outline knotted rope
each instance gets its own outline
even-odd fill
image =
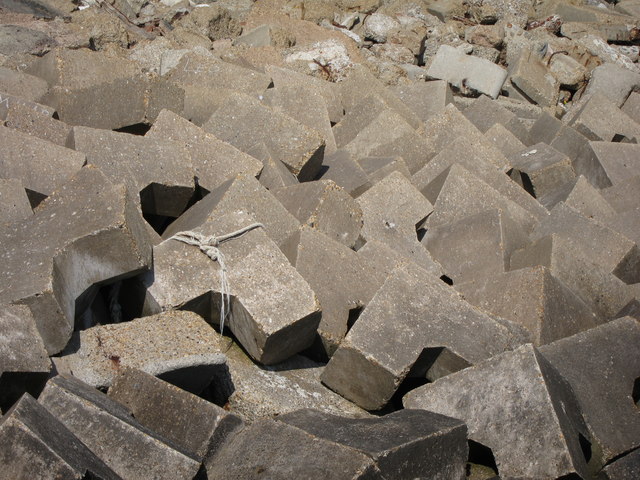
[[[220,333],[223,334],[224,324],[225,320],[230,311],[230,304],[231,298],[227,276],[224,256],[219,248],[221,244],[229,240],[237,238],[254,229],[259,228],[264,228],[264,225],[260,223],[254,223],[219,237],[214,235],[208,236],[192,231],[180,231],[168,239],[171,240],[176,240],[189,245],[196,246],[213,261],[217,261],[220,266],[220,286],[221,296],[220,319]]]

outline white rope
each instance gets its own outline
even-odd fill
[[[185,231],[179,232],[168,239],[171,240],[176,240],[189,245],[196,246],[213,261],[217,261],[220,266],[220,290],[221,296],[220,319],[220,333],[223,333],[225,320],[230,312],[231,306],[230,304],[231,298],[224,257],[218,246],[229,240],[237,238],[256,228],[264,228],[264,225],[260,223],[254,223],[225,235],[219,236],[212,235],[208,236],[192,231]]]

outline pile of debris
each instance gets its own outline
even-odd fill
[[[0,0],[0,362],[0,461],[2,478],[203,479],[464,479],[640,479],[640,195],[640,0],[601,3],[597,0],[218,0]]]

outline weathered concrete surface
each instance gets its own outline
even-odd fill
[[[640,357],[637,347],[640,341],[640,325],[635,319],[625,317],[541,347],[540,352],[572,386],[579,403],[593,442],[591,448],[597,463],[602,466],[624,453],[638,447],[640,443],[640,413],[632,401],[638,401],[633,392],[640,377]]]
[[[522,342],[513,329],[498,322],[465,302],[453,289],[414,266],[396,269],[368,304],[331,359],[322,376],[323,383],[369,411],[379,409],[386,404],[400,384],[408,376],[425,377],[434,379],[469,366],[506,350],[510,350]],[[437,361],[442,348],[449,353],[447,360]]]
[[[22,99],[22,101],[42,103],[49,90],[49,86],[46,81],[36,76],[4,67],[0,67],[0,90],[5,93],[2,96],[2,102],[7,101],[11,103],[18,100],[14,100],[15,97]],[[52,114],[54,109],[50,109]]]
[[[145,137],[160,142],[168,140],[181,144],[188,151],[197,181],[197,185],[210,192],[221,185],[227,180],[239,174],[245,174],[257,177],[262,172],[263,166],[259,160],[218,139],[214,136],[169,110],[162,110]]]
[[[423,82],[411,83],[404,85],[399,85],[390,88],[392,92],[396,94],[423,122],[428,120],[432,116],[441,112],[445,106],[453,101],[451,90],[446,81],[432,81],[428,82]]]
[[[320,317],[320,309],[313,291],[262,228],[256,228],[219,246],[224,257],[229,293],[232,297],[227,324],[238,340],[253,358],[264,364],[277,363],[310,346],[313,341]],[[155,264],[153,273],[146,275],[143,281],[147,290],[146,309],[152,313],[174,308],[194,309],[213,323],[218,323],[220,316],[220,264],[212,260],[195,247],[168,239],[154,249]],[[212,217],[196,230],[202,234],[221,236],[252,224],[256,221],[246,213],[237,212],[226,215]]]
[[[640,146],[636,144],[626,144],[614,142],[599,142],[593,141],[588,144],[589,148],[593,153],[595,159],[604,171],[609,183],[602,186],[608,186],[622,182],[633,176],[640,175],[640,161],[638,160],[640,151]],[[595,184],[594,185],[601,188],[601,185]]]
[[[108,396],[130,410],[134,418],[147,428],[170,440],[200,460],[213,453],[231,435],[238,429],[244,427],[241,419],[216,405],[145,372],[131,367],[121,367],[109,388]]]
[[[585,136],[590,140],[611,142],[616,134],[621,134],[630,139],[635,138],[640,138],[640,125],[622,111],[607,97],[599,93],[595,93],[591,97],[568,124],[574,128]]]
[[[6,127],[14,129],[64,147],[68,136],[72,127],[61,121],[53,118],[49,112],[45,112],[33,105],[30,105],[25,102],[11,102],[2,116],[4,117]]]
[[[96,326],[77,333],[61,356],[53,359],[58,371],[71,373],[77,378],[94,387],[108,387],[119,372],[120,366],[134,367],[153,375],[163,375],[167,378],[172,377],[178,385],[186,389],[199,393],[206,387],[218,369],[223,368],[225,361],[222,339],[200,316],[191,312],[172,311],[149,316],[118,324]]]
[[[524,144],[500,123],[496,123],[484,133],[484,137],[491,142],[507,157],[526,148],[526,145]]]
[[[595,327],[598,323],[594,314],[586,304],[560,280],[551,274],[545,266],[524,268],[474,281],[455,285],[456,289],[466,301],[494,315],[522,325],[530,332],[532,341],[536,346],[543,345],[579,332]]]
[[[86,478],[85,475],[94,475],[105,480],[117,480],[122,479],[90,450],[59,421],[30,395],[26,394],[0,419],[0,438],[4,447],[0,453],[0,461],[3,467],[2,476],[7,479],[24,480],[36,478],[47,479],[61,478],[76,479]]]
[[[343,189],[330,180],[322,180],[315,182],[307,182],[274,190],[272,192],[275,197],[302,225],[307,225],[321,232],[348,247],[353,248],[360,234],[363,222],[362,210],[356,201]]]
[[[640,473],[640,449],[637,449],[610,463],[602,470],[598,478],[604,480],[631,480],[637,478]]]
[[[507,352],[408,393],[402,400],[406,408],[421,408],[464,420],[469,429],[469,438],[490,448],[495,458],[499,474],[507,478],[554,478],[575,472],[582,476],[589,475],[586,462],[580,444],[579,435],[589,438],[574,394],[569,384],[540,354],[532,345],[524,345],[511,352]]]
[[[263,142],[275,158],[281,160],[294,175],[301,181],[314,179],[320,168],[324,150],[324,142],[319,134],[286,115],[264,105],[257,100],[247,95],[237,93],[229,96],[203,126],[204,130],[246,152],[257,143]]]
[[[484,134],[495,124],[499,124],[505,127],[510,133],[518,138],[518,140],[526,144],[529,140],[528,129],[514,113],[508,110],[498,102],[490,100],[487,96],[481,96],[463,111],[463,115],[470,121]]]
[[[33,215],[33,211],[24,187],[22,183],[19,179],[0,179],[0,223],[10,223],[27,219]]]
[[[3,286],[0,290],[0,302],[25,304],[30,308],[49,354],[57,353],[64,348],[72,333],[75,317],[87,306],[75,300],[94,284],[137,274],[151,265],[151,249],[144,221],[138,208],[128,195],[124,186],[111,184],[101,171],[93,167],[85,167],[40,205],[36,214],[24,221],[6,226],[0,231]]]
[[[155,478],[162,479],[193,478],[201,464],[187,452],[139,424],[127,409],[100,392],[72,376],[58,375],[48,382],[38,401],[114,472],[124,478]]]
[[[321,168],[320,179],[325,180],[331,180],[346,190],[352,197],[356,198],[372,186],[369,177],[359,164],[351,155],[350,153],[344,150],[339,150],[335,153],[324,157],[323,164]]]

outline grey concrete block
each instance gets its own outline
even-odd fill
[[[432,380],[444,376],[519,345],[512,330],[468,304],[452,289],[438,279],[431,276],[418,267],[408,266],[394,271],[366,307],[329,362],[322,376],[323,383],[352,401],[369,410],[380,409],[387,403],[403,380],[408,377],[426,377]]]
[[[241,150],[246,151],[261,141],[265,144],[274,158],[281,160],[294,175],[301,181],[314,179],[320,168],[324,150],[324,142],[319,134],[282,113],[263,105],[257,100],[246,95],[238,93],[229,96],[226,100],[203,126],[204,130],[233,145]]]
[[[0,177],[5,179],[14,178],[20,179],[25,187],[30,193],[32,203],[35,205],[45,197],[50,195],[79,171],[86,161],[86,156],[80,152],[74,152],[69,149],[16,130],[2,126],[0,126],[0,142],[2,142],[3,148],[0,158]]]
[[[520,91],[535,103],[543,107],[555,107],[558,100],[559,90],[559,83],[542,61],[538,53],[531,47],[527,46],[521,52],[515,64],[509,66],[510,80]]]
[[[151,265],[151,249],[144,221],[139,210],[122,185],[112,185],[99,170],[93,167],[85,167],[43,203],[36,214],[22,222],[4,226],[0,233],[1,240],[2,276],[6,281],[0,292],[0,302],[25,304],[30,308],[49,354],[57,353],[65,346],[71,335],[75,317],[83,312],[88,298],[85,291],[96,284],[137,274]]]
[[[233,211],[242,210],[252,217],[256,221],[263,224],[267,233],[279,246],[298,229],[300,222],[267,190],[254,178],[248,175],[239,175],[235,178],[228,180],[191,207],[167,228],[163,234],[164,240],[179,232],[196,228],[208,220]]]
[[[638,477],[640,474],[640,450],[638,448],[607,465],[601,472],[598,478],[604,480],[631,480]]]
[[[200,462],[168,440],[145,428],[133,418],[127,409],[102,393],[72,376],[59,375],[48,382],[39,399],[39,403],[49,411],[102,461],[117,474],[124,478],[156,478],[160,479],[193,478],[199,469]]]
[[[229,293],[231,297],[228,325],[238,340],[252,357],[263,364],[276,363],[310,346],[313,341],[320,318],[320,309],[313,291],[262,228],[256,228],[241,236],[221,245],[220,250],[224,256]],[[220,264],[213,261],[197,248],[174,240],[167,240],[154,249],[154,272],[142,279],[148,290],[147,307],[152,313],[171,308],[183,308],[197,311],[214,324],[219,322],[221,299]],[[204,235],[224,235],[254,223],[254,219],[247,214],[236,212],[213,217],[196,230]]]
[[[344,150],[339,150],[332,155],[325,156],[321,170],[320,179],[333,181],[338,185],[345,189],[349,194],[355,198],[371,187],[371,183],[367,174],[358,163],[352,157],[350,153]]]
[[[508,158],[513,169],[510,176],[517,182],[528,187],[533,195],[539,200],[547,195],[551,194],[559,188],[575,179],[576,175],[570,158],[545,143],[538,143],[513,154]]]
[[[640,152],[640,145],[612,142],[598,142],[594,141],[588,143],[588,147],[593,156],[595,162],[601,166],[608,181],[608,184],[602,183],[594,185],[598,187],[614,185],[640,174],[640,161],[638,155]]]
[[[508,270],[510,257],[514,251],[523,247],[528,244],[528,235],[502,210],[493,209],[484,211],[451,223],[439,225],[429,229],[421,241],[433,258],[441,265],[446,276],[453,280],[454,284],[496,276]]]
[[[330,180],[320,180],[313,182],[306,182],[273,190],[272,192],[276,199],[303,225],[307,225],[325,234],[331,238],[350,248],[354,247],[359,236],[363,223],[363,213],[358,203],[343,189]]]
[[[640,88],[640,74],[629,70],[613,63],[606,63],[598,66],[592,70],[590,79],[584,95],[586,97],[596,93],[602,94],[609,98],[618,107],[623,107],[634,95],[634,91]]]
[[[398,96],[405,104],[409,108],[424,122],[434,115],[441,112],[447,104],[452,103],[453,99],[451,90],[446,81],[417,82],[393,86],[389,89]]]
[[[49,112],[44,112],[35,106],[27,104],[26,102],[11,102],[4,113],[5,126],[10,128],[15,129],[50,142],[64,147],[68,136],[72,128],[63,122],[52,118]]]
[[[486,96],[481,96],[463,111],[463,115],[480,130],[483,134],[490,128],[496,124],[501,124],[522,142],[527,144],[529,139],[528,130],[527,128],[514,113],[508,110],[497,101],[493,101]]]
[[[523,143],[505,127],[501,123],[496,123],[483,134],[485,138],[495,145],[494,146],[499,149],[506,158],[513,154],[526,148],[526,145]]]
[[[485,94],[493,98],[497,97],[507,76],[507,71],[501,67],[487,60],[467,55],[461,50],[448,45],[441,45],[428,69],[428,76],[438,79],[445,80],[452,85],[462,90],[469,89]]]
[[[9,223],[24,220],[32,216],[33,212],[26,191],[20,179],[0,179],[0,223]]]
[[[634,384],[640,376],[640,356],[636,347],[640,341],[640,324],[634,319],[628,317],[616,320],[541,347],[540,352],[572,386],[579,403],[593,442],[591,446],[594,462],[601,467],[626,452],[638,447],[640,443],[640,412],[630,399],[633,395]]]
[[[35,478],[48,479],[60,478],[79,479],[94,475],[105,480],[117,480],[122,479],[90,450],[59,421],[29,395],[25,394],[0,420],[0,438],[5,446],[0,453],[0,460],[3,466],[2,476],[8,479],[23,480]]]
[[[411,179],[411,174],[405,162],[402,157],[392,157],[372,156],[358,159],[357,163],[361,166],[370,179],[373,184],[377,183],[385,178],[390,174],[397,171],[405,176],[406,178]]]
[[[524,345],[513,351],[504,353],[479,364],[414,390],[404,397],[403,402],[406,408],[421,408],[462,419],[468,426],[470,439],[491,449],[501,477],[553,478],[575,472],[582,476],[589,476],[586,459],[582,450],[580,436],[587,442],[589,437],[575,396],[569,384],[540,354],[532,345]]]
[[[87,156],[87,162],[100,168],[112,182],[123,182],[133,194],[139,194],[143,212],[155,215],[177,217],[185,210],[194,193],[194,171],[189,151],[182,145],[167,139],[150,138],[88,127],[74,127],[67,144]]]
[[[635,121],[636,123],[640,123],[640,92],[631,92],[627,99],[621,107],[622,111]]]
[[[297,178],[290,172],[283,162],[273,157],[264,143],[256,144],[253,148],[247,150],[248,154],[260,160],[263,164],[263,169],[259,176],[259,180],[262,185],[269,190],[295,185],[299,183]]]
[[[594,93],[568,124],[585,136],[590,140],[611,142],[618,133],[629,138],[640,138],[640,125],[618,108],[616,104],[603,94]]]
[[[590,308],[571,290],[545,267],[539,266],[515,270],[454,286],[466,301],[494,315],[524,326],[531,334],[532,343],[537,346],[546,344],[596,326],[597,320]]]
[[[210,192],[229,179],[241,173],[258,177],[263,168],[262,162],[227,143],[222,141],[169,110],[162,110],[150,130],[144,136],[161,142],[168,140],[178,143],[188,150],[197,180],[199,186]]]
[[[37,76],[31,75],[23,71],[21,72],[4,67],[0,67],[0,91],[4,92],[3,101],[9,98],[9,102],[16,101],[10,98],[15,96],[25,101],[42,103],[46,96],[49,90],[49,86],[47,82]],[[5,96],[10,95],[10,97]]]
[[[579,176],[575,181],[572,181],[552,194],[541,200],[548,209],[552,209],[557,203],[562,202],[578,211],[584,216],[592,219],[602,224],[609,226],[615,230],[615,217],[618,215],[616,211],[601,194],[599,190],[592,186],[583,176]]]
[[[237,416],[212,403],[138,369],[127,367],[120,368],[109,389],[108,397],[127,407],[135,419],[147,428],[170,440],[200,460],[212,454],[237,430],[243,427],[243,421]]]

